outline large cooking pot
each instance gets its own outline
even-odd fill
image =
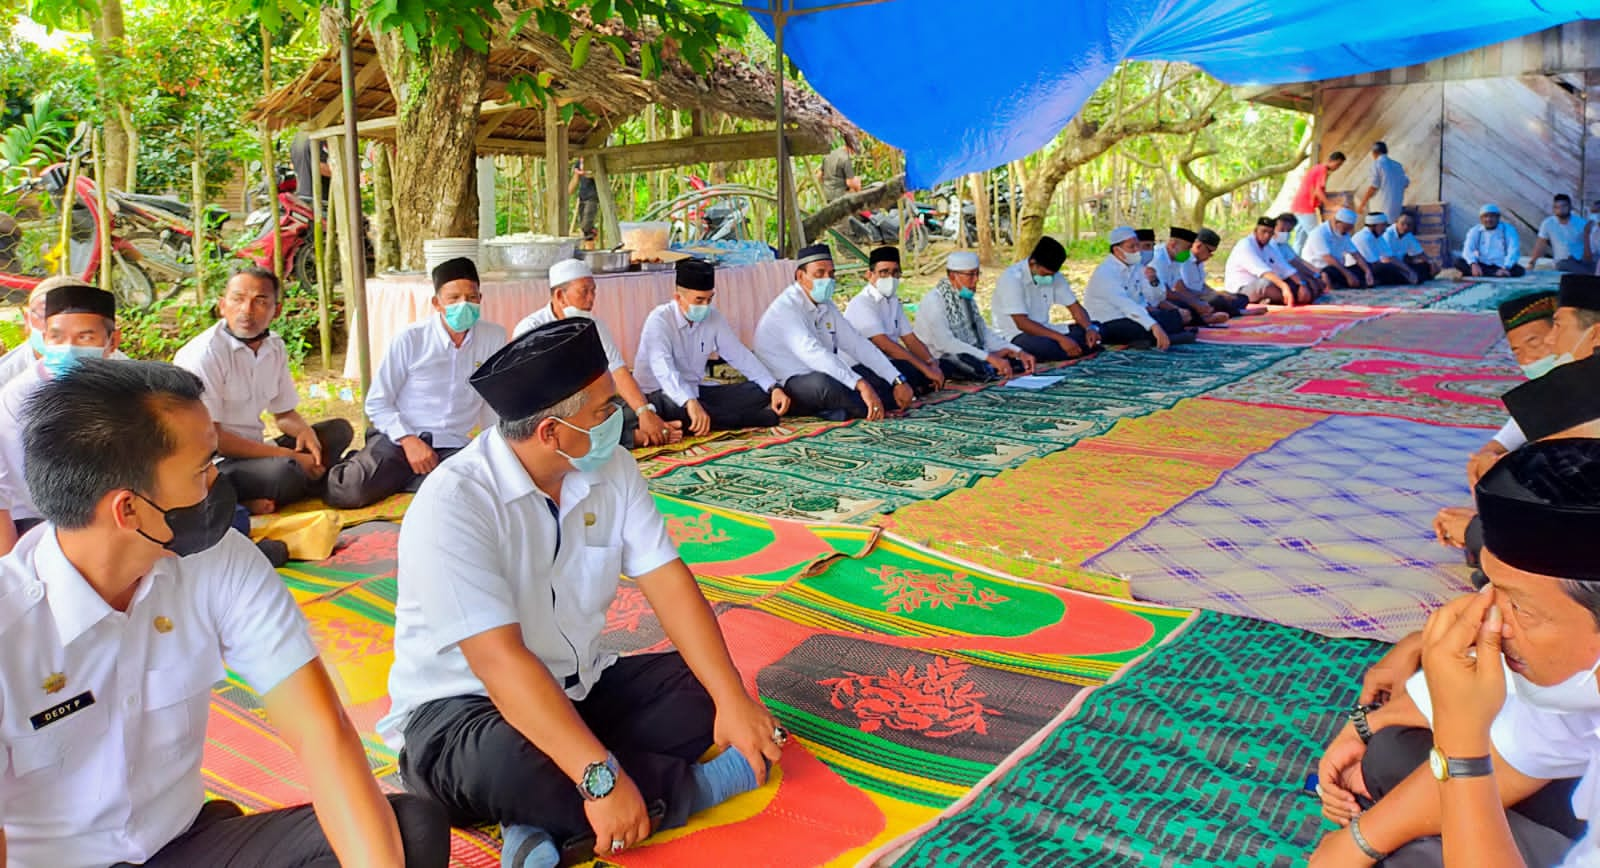
[[[600,274],[620,273],[628,270],[631,259],[629,252],[625,251],[590,250],[578,251],[577,256],[588,264],[595,273]]]

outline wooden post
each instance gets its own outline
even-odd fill
[[[781,175],[786,183],[785,188],[781,191],[783,195],[782,208],[789,213],[787,246],[788,252],[797,254],[799,250],[808,243],[800,215],[798,195],[793,168],[787,155],[787,147],[785,147],[785,157],[782,161]]]
[[[545,189],[544,194],[545,216],[543,223],[543,232],[558,236],[565,235],[565,220],[561,208],[563,184],[560,141],[561,137],[561,125],[559,121],[559,111],[552,96],[546,95],[544,132],[545,136]]]
[[[370,341],[366,310],[364,234],[361,227],[361,209],[359,189],[360,175],[355,98],[356,83],[352,52],[352,32],[354,25],[351,0],[342,0],[340,20],[340,58],[343,111],[345,134],[343,142],[345,197],[344,204],[347,232],[344,246],[348,253],[349,269],[345,274],[348,302],[350,343],[356,353],[360,387],[364,393],[371,381]]]
[[[58,274],[65,276],[71,274],[71,248],[70,244],[72,221],[72,213],[75,201],[76,183],[79,171],[79,156],[75,153],[69,161],[67,182],[62,194],[61,205],[61,226],[58,240],[59,248]],[[103,242],[109,245],[109,238]]]
[[[597,245],[600,249],[607,249],[621,242],[620,230],[615,197],[603,155],[597,154],[586,159],[586,164],[590,167],[600,200],[599,205],[604,231],[602,242]]]
[[[557,151],[557,166],[562,182],[557,185],[559,225],[562,231],[555,234],[562,236],[571,234],[571,223],[574,213],[570,204],[569,181],[572,171],[569,150],[569,126],[561,122],[558,126]]]
[[[968,183],[975,206],[975,213],[977,237],[977,251],[980,261],[986,263],[993,259],[994,248],[989,217],[989,203],[987,199],[984,181],[980,173],[972,173],[967,176]]]
[[[398,268],[400,262],[396,222],[393,201],[393,178],[388,146],[379,141],[373,166],[372,175],[374,186],[374,216],[373,223],[375,268],[380,272]]]
[[[1080,239],[1080,208],[1081,180],[1079,169],[1073,169],[1072,174],[1072,181],[1070,189],[1069,214],[1070,233],[1073,241]]]
[[[273,271],[281,283],[284,277],[284,260],[280,205],[278,197],[274,143],[269,125],[264,118],[260,126],[260,134],[262,141],[262,159],[265,175],[264,186],[268,203],[272,229]],[[271,56],[272,42],[271,36],[263,20],[259,26],[263,55],[263,96],[272,94]]]
[[[111,224],[107,198],[104,158],[101,130],[97,128],[92,133],[91,146],[97,201],[97,227],[102,247],[99,271],[99,287],[106,292],[113,292],[111,269],[115,254],[111,239]]]
[[[204,177],[204,139],[197,133],[193,149],[193,159],[191,164],[193,237],[191,248],[195,280],[194,286],[197,304],[205,305],[207,288],[206,283],[208,258],[204,218],[205,202]]]

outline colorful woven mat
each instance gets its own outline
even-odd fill
[[[1072,448],[1032,462],[944,498],[915,504],[874,520],[876,524],[917,541],[1013,575],[1102,594],[1127,597],[1125,581],[1079,569],[1079,565],[1195,491],[1213,483],[1221,473],[1257,451],[1325,417],[1321,414],[1245,407],[1200,400],[1189,400],[1141,418],[1123,420],[1105,436],[1084,440]]]
[[[1459,551],[1438,545],[1431,524],[1439,507],[1471,502],[1464,473],[1465,458],[1485,440],[1482,432],[1379,417],[1333,416],[1290,436],[1222,475],[1213,486],[1188,498],[1085,565],[1129,580],[1135,598],[1260,618],[1334,637],[1358,637],[1393,641],[1422,628],[1429,612],[1471,587]]]
[[[1336,413],[1382,415],[1446,425],[1500,427],[1506,416],[1499,399],[1504,392],[1524,380],[1520,374],[1500,361],[1473,361],[1410,353],[1321,346],[1308,349],[1252,376],[1221,387],[1206,397],[1261,406],[1318,410]]]
[[[1215,866],[1301,866],[1322,832],[1319,800],[1303,789],[1307,773],[1314,771],[1324,745],[1339,728],[1365,669],[1386,649],[1377,643],[1330,639],[1257,621],[1204,612],[1169,644],[1087,698],[1075,714],[1047,736],[1040,748],[979,790],[916,842],[897,864],[911,866],[1018,865]]]
[[[1360,289],[1335,289],[1324,294],[1319,303],[1354,307],[1362,307],[1386,309],[1421,309],[1461,291],[1465,284],[1447,280],[1437,279],[1417,286],[1397,286]]]
[[[1482,311],[1496,311],[1501,302],[1532,292],[1557,290],[1561,273],[1556,271],[1536,271],[1519,278],[1481,279],[1469,279],[1461,284],[1462,289],[1430,305],[1431,310]]]
[[[1504,331],[1497,315],[1486,313],[1472,313],[1427,310],[1423,311],[1395,311],[1352,327],[1325,343],[1326,347],[1355,348],[1418,353],[1466,359],[1483,359],[1504,337]]]
[[[662,500],[673,534],[689,557],[715,554],[718,572],[740,565],[766,570],[756,576],[711,577],[703,582],[744,678],[798,737],[768,785],[695,818],[692,822],[612,861],[620,865],[733,864],[748,855],[751,840],[763,841],[763,865],[851,864],[922,825],[1032,743],[1060,710],[1158,644],[1190,618],[1189,611],[1098,598],[1008,578],[864,528],[799,525]],[[371,733],[387,706],[386,675],[392,658],[394,577],[379,575],[310,599],[303,608],[340,694],[368,747],[369,763],[388,789],[394,786],[395,756]],[[256,810],[307,801],[297,763],[262,718],[257,698],[232,680],[220,686],[213,703],[206,769],[208,789]],[[607,643],[627,651],[666,648],[666,638],[639,590],[626,582],[608,618]],[[456,831],[453,864],[473,868],[496,864],[494,837],[476,829]]]
[[[1355,324],[1377,316],[1377,312],[1366,309],[1335,309],[1323,306],[1289,308],[1271,307],[1266,315],[1232,319],[1222,328],[1202,328],[1198,333],[1198,341],[1205,343],[1305,347],[1314,345]]]

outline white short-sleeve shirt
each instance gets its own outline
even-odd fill
[[[604,322],[586,313],[595,323],[608,364],[608,371],[614,371],[627,366]],[[550,305],[546,304],[531,313],[519,322],[513,330],[512,340],[535,328],[557,321],[559,318]]]
[[[1052,308],[1056,305],[1067,307],[1078,303],[1078,299],[1067,279],[1059,272],[1053,275],[1049,285],[1036,285],[1026,259],[1007,267],[999,275],[991,302],[991,315],[994,328],[1006,341],[1014,340],[1023,331],[1015,325],[1013,316],[1020,314],[1037,323],[1065,331],[1072,323],[1060,325],[1050,323]]]
[[[458,646],[461,641],[501,626],[519,624],[524,642],[572,699],[582,699],[617,657],[599,643],[621,574],[637,578],[673,561],[678,555],[633,458],[622,449],[597,473],[570,472],[563,480],[558,518],[551,513],[552,501],[538,489],[497,428],[486,431],[428,475],[408,511],[400,533],[394,664],[388,680],[393,707],[377,728],[387,743],[399,750],[409,715],[423,703],[455,696],[488,694]]]
[[[231,529],[217,546],[190,557],[161,559],[141,581],[126,612],[111,609],[63,554],[52,525],[44,524],[25,535],[11,554],[0,559],[0,819],[5,829],[8,865],[30,868],[98,868],[122,861],[142,863],[190,826],[205,799],[201,770],[212,684],[224,678],[224,662],[261,694],[269,691],[318,655],[302,615],[271,566],[250,541]]]
[[[905,315],[904,308],[898,296],[883,297],[878,294],[875,289],[869,286],[852,298],[846,306],[844,316],[862,336],[869,339],[881,334],[893,342],[899,342],[904,334],[913,330]]]
[[[205,385],[202,400],[211,416],[224,430],[246,439],[262,440],[264,436],[263,412],[278,414],[294,410],[298,402],[298,394],[289,368],[286,348],[280,336],[269,334],[255,351],[229,334],[219,321],[185,344],[174,356],[174,363],[196,374]]]
[[[1582,259],[1584,250],[1584,236],[1587,229],[1587,221],[1573,213],[1564,224],[1553,215],[1546,216],[1538,228],[1538,237],[1549,241],[1553,258],[1558,260],[1565,259]]]

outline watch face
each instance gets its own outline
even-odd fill
[[[590,795],[595,798],[600,798],[609,794],[614,788],[616,781],[616,774],[609,766],[603,763],[596,763],[585,769],[584,784]]]
[[[1443,781],[1448,778],[1448,769],[1443,755],[1435,748],[1430,750],[1429,757],[1429,763],[1431,771],[1436,780]]]

